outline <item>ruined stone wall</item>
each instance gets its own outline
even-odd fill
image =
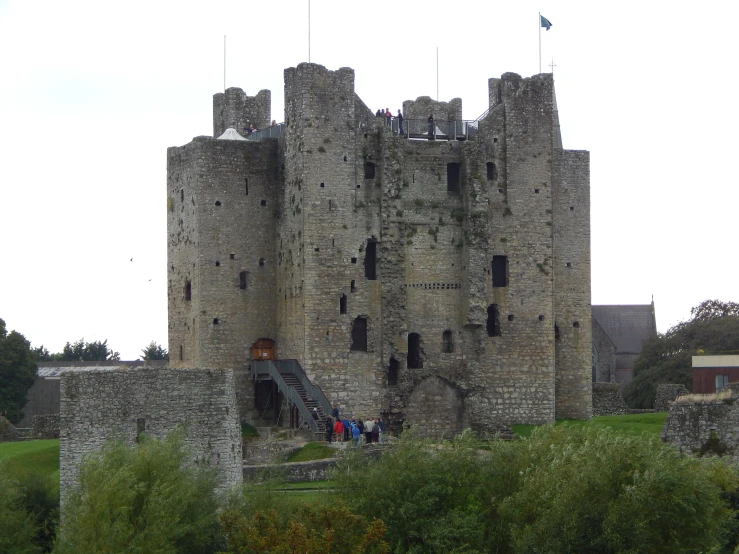
[[[732,457],[736,460],[739,456],[739,406],[736,402],[736,398],[730,398],[722,401],[699,402],[686,404],[673,404],[670,409],[661,432],[661,439],[674,445],[684,453],[688,454],[711,448],[714,453],[718,450]]]
[[[629,413],[623,397],[620,385],[618,383],[602,382],[592,383],[592,416],[625,415]]]
[[[247,127],[252,124],[258,129],[263,129],[271,124],[271,92],[265,89],[260,91],[253,97],[247,96],[241,88],[231,87],[224,92],[215,94],[213,98],[213,120],[214,138],[219,137],[227,128],[233,128],[243,136]]]
[[[251,356],[250,347],[259,338],[276,338],[276,219],[279,170],[277,140],[253,142],[200,138],[185,147],[170,150],[169,180],[171,184],[169,194],[175,205],[168,218],[170,279],[169,311],[171,366],[176,367],[204,367],[245,369]],[[251,387],[240,388],[240,411],[244,417],[254,401]],[[188,279],[191,284],[191,301],[185,300],[183,290]],[[183,193],[176,190],[179,181],[188,190]],[[184,352],[181,360],[179,355],[180,347]]]
[[[76,482],[81,461],[85,455],[97,452],[109,440],[118,438],[133,446],[141,430],[151,437],[163,438],[181,425],[185,428],[184,438],[193,455],[192,463],[205,463],[219,469],[226,486],[240,483],[242,476],[242,452],[234,389],[233,373],[227,370],[191,369],[136,368],[108,371],[63,372],[61,382],[60,490],[62,502]]]
[[[556,342],[556,417],[583,419],[590,417],[590,400],[592,376],[592,330],[591,297],[589,156],[588,152],[555,149],[553,153],[553,197],[552,208],[553,234],[554,318],[559,330],[559,338]]]
[[[671,405],[674,400],[680,396],[689,394],[689,393],[685,386],[680,384],[658,384],[657,386],[654,405],[654,411],[659,412],[665,412],[669,411]]]
[[[408,400],[405,411],[407,425],[420,425],[425,436],[437,438],[452,438],[463,431],[465,426],[463,398],[459,390],[441,378],[433,376],[423,380],[413,391]]]

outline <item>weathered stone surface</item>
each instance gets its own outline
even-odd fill
[[[665,412],[669,411],[671,404],[677,397],[689,394],[689,392],[683,384],[659,384],[657,386],[654,405],[654,411],[659,412]]]
[[[246,420],[254,406],[254,385],[246,378],[251,346],[259,338],[275,339],[278,359],[295,358],[341,412],[365,418],[383,414],[393,431],[405,423],[429,423],[430,434],[445,434],[466,426],[492,432],[505,423],[544,423],[556,418],[588,418],[591,413],[590,210],[588,153],[555,148],[554,84],[551,74],[524,78],[511,72],[490,81],[491,108],[473,141],[413,141],[394,134],[354,93],[354,71],[345,67],[333,72],[315,63],[285,69],[285,129],[280,139],[255,143],[198,137],[188,145],[168,150],[169,349],[173,366],[231,368],[236,371],[240,416]],[[461,100],[441,103],[421,98],[404,103],[406,118],[434,110],[435,119],[461,117]],[[352,329],[358,319],[367,322],[367,349],[352,349]],[[505,256],[505,284],[492,284],[493,256]],[[419,336],[418,356],[408,354],[410,336]],[[240,272],[246,273],[246,288],[240,288]],[[376,247],[375,265],[369,252]],[[451,184],[458,171],[459,186]]]
[[[621,415],[625,415],[629,413],[623,397],[620,385],[617,383],[608,383],[594,382],[592,385],[593,416]]]
[[[194,464],[204,463],[217,468],[222,475],[224,487],[240,482],[242,461],[240,429],[237,417],[233,372],[228,370],[198,369],[171,369],[127,368],[114,371],[63,372],[61,379],[60,493],[63,502],[71,487],[75,485],[81,461],[85,455],[96,452],[110,439],[119,439],[130,445],[134,444],[141,433],[162,439],[177,428],[182,427],[186,444],[191,450]]]
[[[721,453],[732,456],[735,460],[739,460],[739,404],[736,397],[731,397],[723,400],[702,402],[684,403],[672,403],[661,433],[662,440],[673,444],[684,453],[705,452]]]
[[[32,421],[31,436],[35,439],[48,439],[59,438],[60,434],[60,414],[48,414],[46,415],[37,415],[33,417]]]

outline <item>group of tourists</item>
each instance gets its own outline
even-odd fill
[[[253,125],[254,124],[250,124],[246,127],[245,127],[244,131],[247,136],[260,130]],[[270,127],[274,127],[277,125],[276,120],[272,120]]]
[[[352,441],[353,446],[356,447],[361,443],[378,443],[382,442],[386,427],[383,417],[363,419],[353,417],[350,419],[339,417],[339,411],[337,407],[333,407],[331,415],[327,416],[325,421],[326,437],[326,442],[345,442]],[[312,415],[317,422],[319,415],[317,409],[313,408]]]
[[[385,119],[387,126],[392,128],[392,120],[394,117],[388,108],[384,109],[386,110],[378,109],[374,116],[380,117]],[[398,122],[398,134],[404,134],[403,125],[403,116],[400,109],[398,109],[397,117],[396,115],[395,118]]]

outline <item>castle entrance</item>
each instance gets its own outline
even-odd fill
[[[253,360],[267,360],[276,361],[276,354],[275,341],[271,340],[272,339],[261,338],[254,343],[251,348],[251,356]]]

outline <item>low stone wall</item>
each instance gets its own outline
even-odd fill
[[[60,418],[59,414],[48,414],[46,415],[37,415],[32,417],[32,425],[31,436],[35,439],[50,439],[59,438],[60,434]]]
[[[684,453],[691,453],[705,451],[729,455],[736,459],[739,452],[739,404],[736,398],[728,398],[723,400],[680,404],[672,404],[662,430],[661,437],[663,441],[673,444]]]
[[[592,385],[592,416],[623,415],[628,414],[628,409],[624,401],[619,383],[595,382]]]
[[[243,480],[260,483],[266,480],[276,479],[288,482],[319,481],[326,480],[328,470],[334,468],[337,462],[336,458],[329,459],[279,464],[269,464],[247,465],[243,466]]]
[[[243,480],[253,482],[261,482],[274,479],[289,482],[321,481],[328,479],[329,471],[336,467],[338,461],[335,457],[327,459],[302,462],[275,464],[244,464],[243,469]],[[390,444],[362,445],[361,450],[363,456],[374,459],[378,459],[384,450],[393,446]],[[337,456],[341,457],[342,451],[337,450]]]
[[[683,384],[659,384],[657,386],[654,407],[654,412],[665,412],[669,411],[671,403],[679,396],[690,394]]]
[[[293,452],[300,449],[308,442],[304,439],[278,440],[272,437],[260,438],[244,439],[242,445],[244,462],[252,465],[269,464],[279,463],[285,459]]]
[[[19,434],[14,426],[4,416],[0,416],[0,442],[8,442],[20,440]]]

